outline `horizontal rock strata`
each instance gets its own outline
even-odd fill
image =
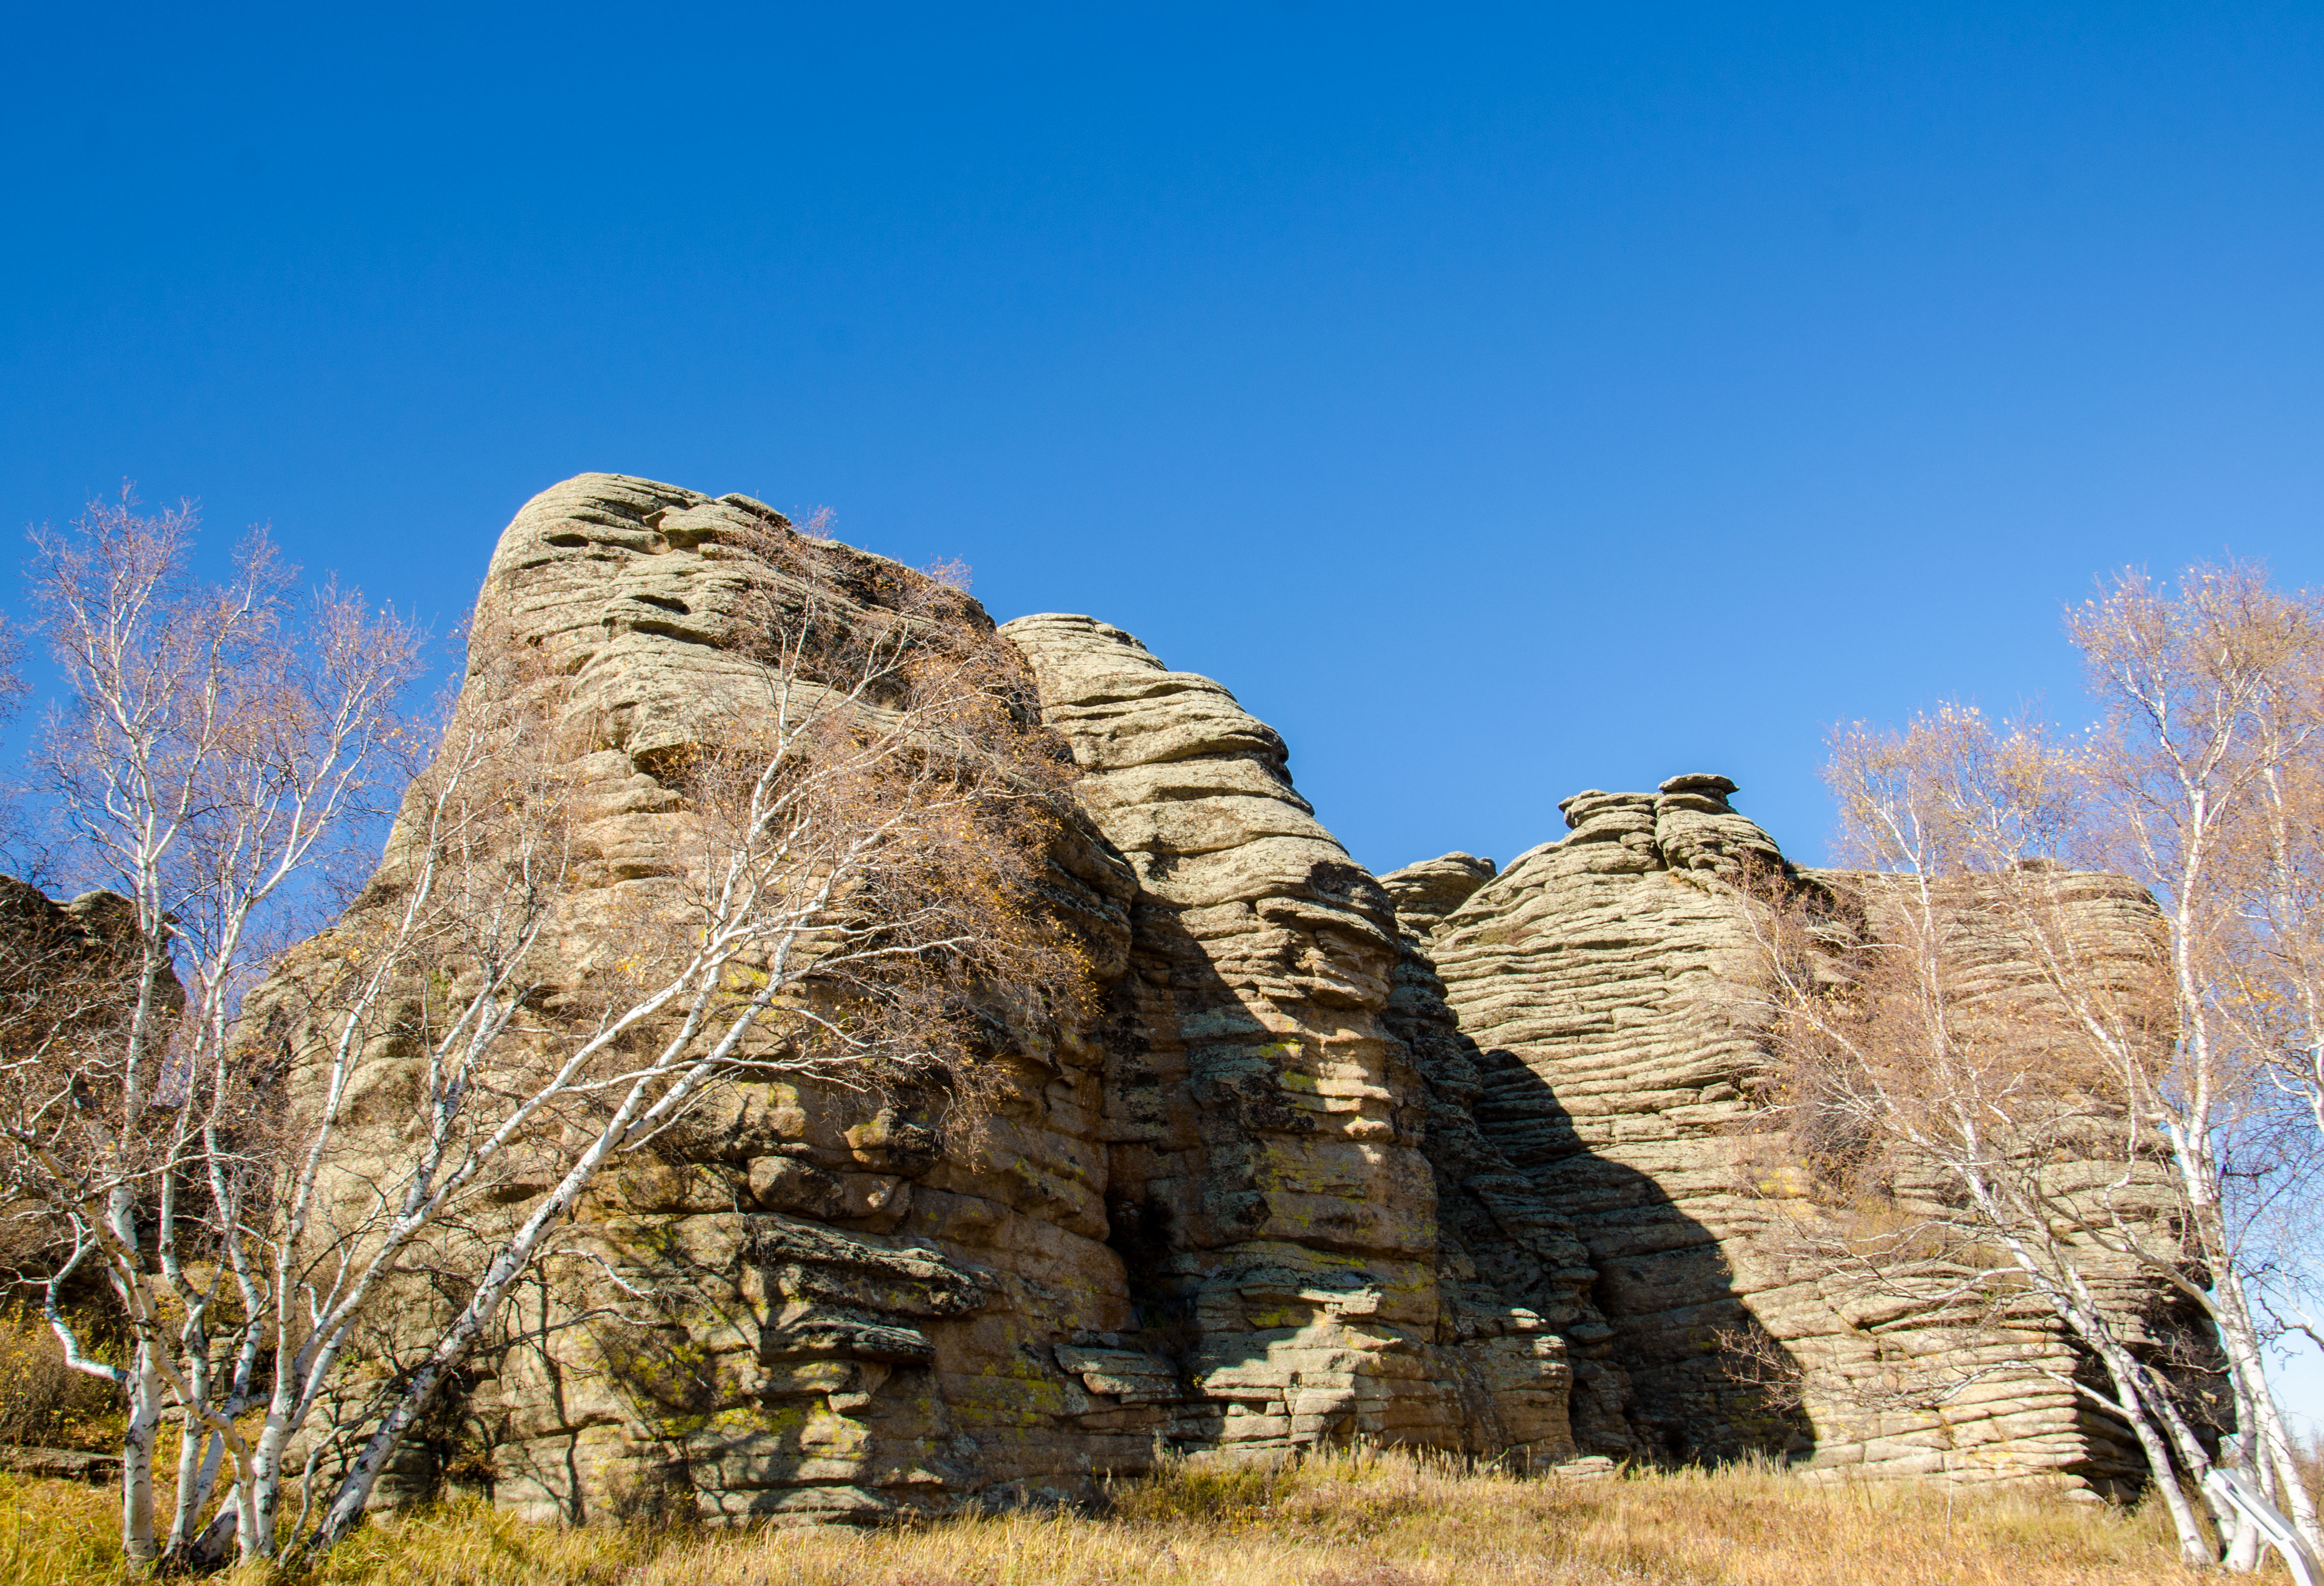
[[[1785,862],[1717,776],[1677,777],[1655,793],[1582,792],[1563,805],[1570,832],[1506,865],[1457,853],[1376,878],[1354,862],[1292,785],[1284,741],[1213,679],[1171,670],[1129,634],[1084,616],[1034,615],[1000,628],[988,683],[1071,752],[1081,812],[1042,840],[1045,917],[1084,954],[1103,1012],[995,1038],[982,1130],[940,1136],[924,1100],[805,1082],[727,1084],[657,1151],[604,1179],[458,1404],[408,1451],[383,1502],[464,1479],[542,1518],[671,1511],[707,1519],[858,1519],[1089,1492],[1093,1477],[1146,1470],[1158,1446],[1202,1458],[1266,1461],[1335,1440],[1413,1444],[1531,1462],[1775,1454],[1815,1471],[2034,1479],[2104,1488],[2135,1476],[2135,1456],[2064,1388],[2016,1367],[1982,1376],[1937,1406],[1900,1407],[1896,1386],[1976,1369],[1978,1349],[2078,1362],[2034,1323],[2011,1339],[1949,1330],[1804,1261],[1786,1226],[1815,1210],[1751,1100],[1766,1057],[1733,991],[1748,955],[1730,877]],[[554,752],[579,788],[586,881],[549,945],[576,986],[621,947],[622,921],[679,909],[687,813],[669,768],[747,716],[761,680],[729,644],[740,611],[768,588],[841,631],[929,616],[995,632],[975,602],[882,558],[825,541],[779,540],[805,559],[783,574],[742,560],[791,530],[764,504],[614,475],[583,475],[527,503],[494,550],[475,640],[476,666],[521,656],[567,688]],[[408,1119],[391,1051],[357,1079],[363,1158],[342,1166],[351,1191],[392,1176]],[[414,1286],[375,1326],[345,1398],[420,1343],[447,1292]],[[295,1051],[322,1033],[301,1025],[284,982],[252,996],[253,1028]],[[2100,877],[2085,890],[2092,930],[2135,933],[2140,899]],[[2126,1281],[2116,1303],[2136,1312],[2153,1296]]]
[[[1726,778],[1688,775],[1649,793],[1582,792],[1563,803],[1570,834],[1523,854],[1441,916],[1415,917],[1480,1084],[1472,1110],[1479,1133],[1541,1198],[1568,1218],[1597,1277],[1591,1293],[1614,1334],[1610,1357],[1627,1371],[1625,1418],[1638,1445],[1663,1457],[1718,1460],[1757,1450],[1824,1471],[2053,1480],[2108,1489],[2135,1478],[2139,1462],[2125,1434],[2038,1366],[2070,1375],[2080,1358],[2040,1316],[2014,1317],[2008,1329],[1967,1328],[1918,1312],[1834,1269],[1794,1232],[1795,1218],[1818,1214],[1783,1140],[1760,1128],[1750,1092],[1766,1057],[1735,992],[1748,974],[1749,943],[1735,893],[1717,882],[1747,863],[1782,866],[1776,844],[1730,805]],[[2118,879],[2098,877],[2086,901],[2099,910],[2144,906]],[[1456,857],[1389,876],[1423,883]],[[2152,1296],[2125,1292],[2133,1310]]]
[[[1001,630],[1032,661],[1047,720],[1074,746],[1084,807],[1138,874],[1129,972],[1119,986],[1105,1089],[1113,1238],[1132,1261],[1148,1348],[1184,1360],[1189,1391],[1170,1409],[1167,1436],[1180,1448],[1247,1457],[1346,1436],[1553,1460],[1571,1452],[1563,1326],[1577,1314],[1572,1282],[1544,1285],[1545,1308],[1518,1305],[1443,1255],[1430,1157],[1432,1093],[1391,1013],[1403,955],[1394,902],[1321,824],[1290,782],[1283,741],[1212,679],[1169,670],[1126,632],[1083,616],[1019,618]]]
[[[948,1147],[908,1104],[811,1080],[725,1084],[656,1150],[602,1177],[563,1251],[548,1259],[510,1319],[519,1342],[477,1369],[466,1400],[408,1451],[380,1501],[398,1503],[451,1472],[530,1516],[580,1520],[622,1513],[690,1513],[706,1520],[863,1518],[948,1508],[973,1496],[1079,1494],[1093,1473],[1144,1468],[1153,1438],[1139,1417],[1104,1415],[1084,1373],[1053,1352],[1120,1332],[1130,1320],[1122,1259],[1108,1243],[1101,1032],[1066,1021],[991,1056],[982,1077],[990,1109],[973,1152]],[[718,736],[764,696],[764,678],[724,648],[746,599],[771,586],[793,610],[809,599],[836,631],[908,611],[991,628],[975,603],[894,563],[827,541],[783,541],[816,583],[747,564],[751,546],[789,532],[770,508],[625,476],[593,475],[566,482],[525,504],[493,553],[472,660],[525,656],[568,687],[555,752],[577,786],[583,877],[549,944],[576,986],[623,941],[620,921],[686,908],[678,874],[687,844],[685,801],[663,779],[670,757]],[[1092,827],[1065,823],[1045,853],[1048,917],[1078,942],[1101,986],[1121,973],[1134,879]],[[364,1115],[371,1156],[343,1165],[347,1181],[392,1178],[403,1123],[387,1102]],[[376,1340],[368,1369],[388,1369],[441,1301],[411,1291]],[[392,1099],[394,1063],[383,1057],[361,1082]],[[258,1021],[296,1002],[276,987],[253,998]],[[301,1050],[319,1044],[288,1014],[276,1037]]]

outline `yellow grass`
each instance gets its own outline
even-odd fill
[[[2199,1578],[2175,1563],[2166,1525],[2153,1509],[2127,1515],[2031,1495],[1959,1495],[1895,1485],[1813,1487],[1765,1470],[1643,1474],[1594,1483],[1466,1472],[1439,1462],[1393,1454],[1323,1458],[1281,1474],[1184,1471],[1116,1489],[1104,1515],[1004,1515],[885,1529],[720,1533],[528,1527],[477,1504],[453,1505],[365,1528],[329,1559],[317,1578],[321,1586],[1484,1586],[1488,1583],[1783,1586],[2188,1582]],[[0,1581],[93,1586],[119,1581],[111,1490],[0,1478]],[[261,1586],[238,1572],[232,1586]]]

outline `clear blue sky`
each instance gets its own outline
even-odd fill
[[[1296,779],[1360,858],[1381,869],[1456,846],[1500,857],[1555,834],[1563,795],[1717,769],[1795,854],[1817,856],[1831,816],[1815,776],[1824,729],[1840,717],[1894,718],[1946,694],[2071,715],[2077,688],[2056,616],[2107,567],[2240,552],[2322,581],[2324,14],[2312,7],[1680,8],[1306,5],[1219,6],[287,9],[26,7],[13,14],[0,134],[0,522],[57,519],[130,475],[149,500],[198,496],[218,537],[268,519],[295,557],[450,626],[469,601],[493,536],[525,496],[572,472],[606,468],[836,511],[841,536],[912,562],[965,558],[993,614],[1085,610],[1137,632],[1172,665],[1218,676],[1290,740]]]
[[[1361,860],[1382,869],[1457,846],[1502,858],[1556,833],[1565,794],[1716,769],[1796,856],[1817,857],[1831,817],[1815,775],[1825,728],[1841,717],[1897,718],[1945,695],[2072,716],[2078,687],[2056,619],[2107,567],[2244,554],[2294,583],[2324,582],[2324,12],[2311,6],[1442,7],[1244,5],[664,9],[21,7],[10,14],[0,150],[0,523],[60,519],[129,475],[149,500],[198,496],[219,537],[266,519],[295,556],[449,627],[467,606],[494,535],[523,498],[570,473],[605,468],[836,511],[843,537],[915,563],[964,557],[994,614],[1084,610],[1137,632],[1173,665],[1217,676],[1290,740],[1297,780]]]

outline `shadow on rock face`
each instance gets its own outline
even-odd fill
[[[787,1071],[779,1061],[716,1084],[591,1184],[466,1384],[378,1490],[383,1505],[415,1499],[447,1480],[488,1487],[498,1503],[544,1521],[676,1514],[701,1519],[865,1519],[945,1510],[992,1492],[1084,1491],[1091,1474],[1149,1459],[1151,1431],[1090,1421],[1091,1394],[1055,1346],[1127,1321],[1120,1261],[1106,1248],[1099,1037],[1063,975],[1046,982],[963,987],[940,1016],[958,1039],[916,1044],[918,1059]],[[1032,719],[1023,666],[968,596],[879,557],[792,534],[761,503],[597,474],[565,482],[530,502],[502,538],[471,650],[481,672],[540,652],[517,671],[558,679],[546,756],[571,773],[578,867],[543,949],[577,985],[641,923],[692,918],[684,864],[701,851],[684,788],[659,781],[768,707],[770,681],[819,692],[874,646],[942,630],[929,675],[960,682],[959,699],[1007,706],[934,722],[933,733]],[[1086,821],[1063,809],[987,841],[1027,844],[1010,899],[1045,942],[1065,942],[1093,997],[1122,972],[1134,881]],[[472,1288],[499,1231],[548,1186],[537,1171],[512,1168],[375,1312],[339,1418],[360,1425],[363,1394],[424,1354]],[[362,1148],[333,1169],[349,1187],[392,1180],[409,1149],[408,1111],[385,1103],[348,1135]],[[940,1138],[935,1127],[944,1092],[975,1095],[973,1138]],[[1018,770],[1062,763],[1063,747],[1045,737],[1011,760]],[[849,719],[867,732],[883,701],[874,693]],[[929,1050],[966,1066],[928,1076]],[[779,626],[788,660],[763,654]]]
[[[1539,1468],[1584,1453],[1676,1462],[1765,1456],[1916,1474],[1927,1445],[1838,1416],[1801,1386],[1868,1339],[1767,1238],[1747,1088],[1766,1055],[1716,994],[1739,946],[1725,870],[1782,858],[1716,776],[1674,778],[1656,793],[1582,793],[1564,804],[1570,834],[1496,867],[1461,853],[1376,878],[1354,862],[1290,782],[1285,743],[1213,679],[1171,671],[1128,634],[1083,617],[1039,615],[1001,630],[1038,678],[1041,718],[1073,750],[1081,813],[1053,834],[1044,890],[1088,945],[1107,1014],[995,1049],[994,1113],[972,1149],[936,1140],[925,1112],[803,1083],[733,1085],[659,1160],[609,1174],[561,1252],[530,1282],[515,1341],[458,1408],[472,1420],[412,1447],[412,1492],[481,1448],[497,1500],[538,1517],[860,1520],[1086,1496],[1095,1477],[1147,1471],[1157,1448],[1224,1462],[1278,1461],[1314,1445],[1357,1442],[1438,1449]],[[601,475],[567,483],[529,505],[495,558],[586,703],[609,886],[660,886],[672,805],[654,778],[700,734],[731,669],[717,648],[733,564],[705,553],[713,534],[773,520],[756,503]],[[915,576],[836,545],[813,550],[854,599]]]
[[[1133,972],[1120,985],[1105,1087],[1114,1149],[1109,1242],[1123,1258],[1137,1326],[1113,1342],[1169,1365],[1179,1387],[1160,1430],[1170,1447],[1193,1458],[1268,1462],[1305,1446],[1357,1442],[1427,1447],[1540,1467],[1573,1457],[1567,1305],[1516,1304],[1473,1268],[1446,1259],[1429,1155],[1430,1088],[1374,992],[1334,1016],[1310,994],[1303,1030],[1269,1028],[1285,991],[1263,1004],[1221,969],[1218,938],[1203,938],[1170,907],[1138,910]],[[1387,944],[1375,925],[1340,936],[1320,909],[1304,918],[1296,960],[1312,972],[1345,954],[1383,982]],[[1353,866],[1332,865],[1316,884],[1373,880]],[[1318,1027],[1337,1037],[1342,1062],[1315,1037]]]
[[[1047,721],[1074,746],[1084,807],[1139,876],[1130,970],[1119,984],[1104,1090],[1110,1212],[1146,1331],[1117,1345],[1165,1352],[1185,1384],[1164,1435],[1174,1447],[1207,1459],[1266,1461],[1315,1443],[1353,1438],[1548,1463],[1570,1456],[1568,1345],[1553,1320],[1443,1265],[1426,1142],[1430,1100],[1393,1010],[1402,948],[1393,900],[1323,825],[1290,781],[1284,742],[1213,679],[1171,670],[1130,635],[1084,616],[1020,617],[1001,630],[1033,666]]]
[[[1738,1083],[1763,1061],[1748,1036],[1722,1026],[1702,994],[1732,948],[1724,904],[1688,873],[1748,854],[1780,858],[1768,838],[1727,806],[1725,778],[1675,778],[1661,796],[1584,793],[1564,805],[1572,835],[1523,853],[1506,869],[1453,853],[1384,875],[1406,933],[1399,1024],[1438,1097],[1429,1144],[1447,1238],[1504,1291],[1556,1314],[1575,1347],[1574,1430],[1584,1448],[1673,1462],[1812,1457],[1815,1434],[1800,1403],[1800,1365],[1750,1300],[1756,1286],[1734,1268],[1735,1130],[1745,1112]]]
[[[1508,1047],[1481,1047],[1461,1026],[1431,951],[1442,927],[1496,877],[1492,862],[1456,853],[1381,878],[1397,904],[1405,939],[1393,1019],[1426,1082],[1430,1105],[1425,1148],[1436,1179],[1439,1222],[1449,1268],[1544,1316],[1569,1340],[1573,1364],[1572,1428],[1579,1447],[1593,1453],[1661,1460],[1720,1460],[1754,1452],[1787,1460],[1812,1451],[1812,1433],[1798,1406],[1796,1361],[1758,1324],[1738,1291],[1716,1233],[1682,1208],[1655,1177],[1592,1148],[1550,1082]],[[1731,1337],[1753,1340],[1750,1360],[1736,1360],[1722,1346]],[[1518,1020],[1559,1013],[1536,1001],[1515,1003]]]
[[[1609,1353],[1628,1380],[1623,1415],[1639,1453],[1656,1460],[1717,1462],[1757,1454],[1789,1462],[1811,1458],[1817,1450],[1813,1426],[1799,1401],[1800,1364],[1752,1310],[1718,1233],[1686,1211],[1657,1178],[1588,1148],[1552,1087],[1508,1048],[1477,1049],[1470,1053],[1491,1099],[1480,1109],[1489,1128],[1521,1121],[1529,1140],[1510,1163],[1539,1194],[1557,1201],[1596,1274],[1587,1295],[1609,1332]]]
[[[2083,1402],[2068,1379],[2089,1368],[2087,1354],[2039,1314],[1981,1323],[1914,1296],[1836,1255],[1846,1208],[1821,1197],[1793,1142],[1753,1099],[1770,1076],[1754,940],[1736,881],[1756,869],[1828,887],[1836,878],[1792,871],[1766,834],[1731,807],[1728,778],[1691,774],[1647,793],[1588,791],[1563,801],[1568,834],[1521,854],[1502,871],[1457,853],[1382,877],[1406,915],[1412,1042],[1443,1090],[1462,1092],[1478,1140],[1466,1159],[1435,1148],[1443,1221],[1505,1286],[1526,1292],[1508,1263],[1534,1259],[1545,1216],[1582,1252],[1574,1262],[1618,1384],[1577,1373],[1576,1425],[1586,1439],[1617,1435],[1597,1407],[1618,1391],[1619,1425],[1651,1457],[1711,1462],[1759,1453],[1833,1472],[2034,1482],[2119,1494],[2135,1489],[2144,1468],[2124,1431]],[[2134,1280],[2122,1303],[2145,1305]],[[2183,1332],[2169,1347],[2201,1345]]]

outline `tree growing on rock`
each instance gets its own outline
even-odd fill
[[[2072,1374],[2074,1388],[2122,1422],[2140,1443],[2193,1562],[2215,1558],[2172,1472],[2199,1481],[2212,1462],[2202,1427],[2189,1423],[2189,1362],[2163,1359],[2126,1296],[2140,1278],[2209,1323],[2253,1472],[2314,1545],[2318,1521],[2268,1377],[2269,1297],[2302,1281],[2295,1215],[2319,1148],[2315,966],[2323,945],[2310,803],[2324,740],[2324,616],[2315,597],[2282,595],[2250,569],[2197,569],[2171,592],[2128,575],[2069,618],[2102,714],[2088,735],[2073,740],[1950,707],[1894,733],[1854,727],[1839,735],[1829,776],[1840,804],[1843,858],[1862,870],[1812,886],[1767,885],[1760,944],[1784,1113],[1794,1135],[1878,1216],[1833,1236],[1861,1269],[1925,1305],[1990,1324],[2043,1311],[2088,1351],[2100,1379]],[[2251,1567],[2257,1538],[2236,1535],[2229,1562]]]

